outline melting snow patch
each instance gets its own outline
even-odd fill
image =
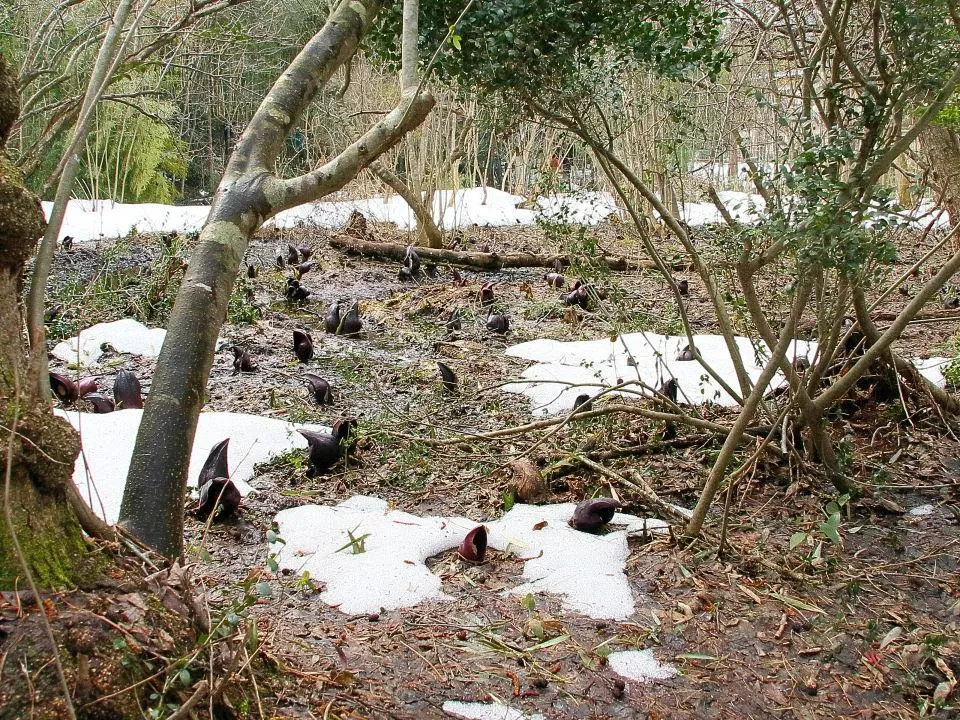
[[[934,505],[928,504],[924,504],[913,508],[909,510],[908,515],[920,517],[930,515],[934,513],[936,509]]]
[[[506,392],[521,393],[529,397],[534,414],[547,415],[570,411],[577,396],[585,392],[594,395],[603,389],[627,381],[642,383],[651,388],[659,388],[666,379],[674,378],[678,381],[680,402],[693,403],[709,402],[733,407],[737,403],[697,362],[676,360],[677,356],[688,344],[686,336],[664,336],[649,331],[618,336],[614,342],[607,338],[590,341],[564,342],[540,339],[508,347],[505,354],[537,362],[520,374],[522,379],[532,381],[512,383],[504,386]],[[693,335],[695,346],[707,362],[724,381],[733,388],[739,387],[730,354],[722,337],[717,335]],[[736,337],[736,344],[750,378],[756,382],[770,353],[765,345],[744,337]],[[788,357],[814,357],[817,343],[796,340],[788,348]],[[778,374],[771,383],[771,387],[778,387],[784,379]]]
[[[644,520],[631,515],[617,513],[610,524],[628,526],[599,536],[575,530],[567,522],[576,507],[571,503],[539,506],[517,504],[499,520],[487,524],[490,531],[488,542],[491,547],[509,551],[526,560],[522,575],[526,582],[510,590],[510,594],[547,593],[560,596],[564,607],[592,618],[623,620],[634,612],[634,600],[625,572],[625,565],[628,555],[627,536],[632,532],[641,533],[645,522],[648,532],[665,532],[666,522],[654,519]]]
[[[499,703],[488,703],[448,700],[442,705],[442,710],[447,715],[465,720],[543,720],[541,714],[528,715],[518,710]]]
[[[439,226],[447,230],[472,225],[485,226],[533,225],[540,216],[555,222],[596,225],[617,209],[612,195],[595,192],[564,193],[538,198],[533,207],[521,207],[527,199],[488,186],[455,190],[440,190],[433,194],[433,216]],[[131,232],[195,232],[201,229],[209,213],[209,205],[179,206],[155,204],[126,204],[105,200],[70,200],[59,239],[70,236],[78,243],[125,236]],[[395,196],[310,203],[280,213],[266,224],[282,228],[305,227],[341,228],[355,210],[373,221],[392,222],[402,229],[413,230],[417,224],[415,215],[403,199]],[[48,217],[53,204],[44,201],[44,210]]]
[[[533,225],[540,217],[553,222],[594,225],[618,210],[611,194],[594,192],[562,193],[538,198],[532,207],[523,207],[526,198],[489,187],[478,187],[458,190],[440,190],[433,194],[433,213],[435,221],[443,230],[471,225],[492,226]],[[70,200],[59,239],[70,236],[78,243],[125,236],[131,232],[196,232],[201,230],[211,208],[207,205],[179,206],[155,204],[125,204],[107,200]],[[398,196],[310,203],[279,214],[268,223],[284,228],[308,226],[330,228],[341,228],[355,209],[371,220],[395,223],[399,228],[413,230],[416,226],[416,219],[410,207]],[[722,190],[719,195],[728,212],[741,223],[756,224],[764,219],[766,210],[763,199],[759,195]],[[722,223],[723,219],[713,203],[689,202],[681,206],[681,218],[691,225]],[[929,204],[901,214],[916,226],[926,225],[931,209]],[[43,207],[48,218],[53,204],[44,201]],[[946,226],[947,221],[945,213],[936,223]]]
[[[642,387],[658,389],[667,379],[676,378],[680,403],[697,404],[710,402],[731,407],[739,404],[696,360],[678,360],[677,356],[688,344],[687,336],[666,336],[651,332],[639,332],[595,340],[562,342],[550,339],[539,339],[508,347],[506,355],[535,361],[519,375],[523,381],[503,385],[504,392],[524,394],[530,399],[532,412],[537,415],[552,415],[571,411],[577,397],[583,394],[595,395],[604,389],[626,382],[636,383],[628,395],[635,398],[637,392],[651,393]],[[738,390],[739,386],[731,356],[722,335],[693,334],[694,344],[707,363],[729,387]],[[764,342],[737,335],[735,342],[747,373],[753,382],[757,381],[770,354]],[[921,373],[937,386],[944,386],[943,368],[952,360],[937,357],[914,361]],[[801,357],[814,363],[818,346],[816,342],[795,340],[787,347],[787,356],[791,361]],[[786,382],[778,371],[769,386],[774,389]]]
[[[652,680],[662,680],[674,677],[678,671],[673,665],[659,663],[654,657],[652,649],[621,651],[611,653],[607,658],[611,670],[625,679],[641,682],[646,682]]]
[[[478,522],[462,517],[420,517],[390,509],[384,500],[358,495],[335,506],[307,505],[282,511],[276,517],[283,543],[273,545],[280,567],[298,573],[305,571],[327,586],[319,598],[349,614],[372,613],[380,610],[412,606],[427,600],[445,600],[440,579],[425,566],[425,559],[455,547]],[[621,528],[599,536],[577,531],[566,524],[576,506],[568,503],[542,506],[517,504],[499,520],[487,522],[489,546],[511,552],[525,560],[522,584],[508,592],[513,594],[546,593],[561,597],[564,607],[596,619],[624,619],[634,613],[634,599],[624,570],[628,554],[627,537],[632,534],[666,532],[666,522],[617,513],[610,524]]]
[[[84,366],[96,363],[103,353],[102,345],[109,344],[118,352],[153,357],[158,356],[166,334],[165,330],[161,328],[150,329],[133,319],[124,319],[113,322],[97,324],[81,331],[78,335],[56,344],[51,354],[64,362]]]
[[[943,371],[953,362],[953,358],[937,357],[930,357],[932,358],[914,360],[914,363],[922,376],[939,387],[943,387],[945,383]]]
[[[55,410],[57,414],[65,418],[80,432],[83,451],[76,461],[73,480],[96,513],[108,523],[115,523],[118,518],[129,464],[143,411],[138,409],[128,409],[105,414],[82,413],[74,411]],[[188,485],[194,486],[202,466],[213,446],[225,438],[230,438],[228,460],[232,480],[244,496],[253,490],[247,482],[253,475],[253,466],[286,451],[307,447],[306,440],[295,430],[298,426],[279,420],[241,413],[205,412],[200,414],[188,472]],[[312,424],[311,429],[326,429]]]
[[[299,573],[309,571],[311,577],[326,584],[320,599],[348,614],[370,613],[411,606],[427,600],[444,600],[449,598],[442,592],[440,579],[423,564],[427,558],[459,545],[465,534],[478,524],[466,518],[419,517],[400,511],[389,509],[386,501],[366,496],[355,496],[335,506],[306,505],[282,511],[276,516],[280,536],[286,542],[274,544],[271,549],[277,553],[280,567]]]

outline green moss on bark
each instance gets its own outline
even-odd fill
[[[0,514],[0,589],[24,588],[27,568],[40,590],[72,586],[89,573],[87,544],[66,495],[79,449],[78,437],[67,422],[53,416],[48,399],[37,392],[39,364],[31,363],[21,330],[22,320],[19,306],[23,268],[44,230],[44,219],[38,198],[24,188],[20,174],[0,151],[0,421],[0,502],[5,508]],[[16,117],[18,110],[16,90],[9,67],[0,55],[0,140]],[[25,557],[20,558],[15,550],[15,536]],[[10,432],[15,425],[16,433],[12,442]]]

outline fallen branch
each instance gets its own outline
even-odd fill
[[[498,271],[505,268],[539,267],[552,268],[558,261],[565,266],[570,263],[566,255],[541,255],[526,253],[501,254],[418,247],[417,252],[424,262],[443,263],[470,267],[492,271]],[[330,247],[352,254],[402,262],[406,254],[406,244],[370,241],[342,235],[330,239]],[[616,271],[643,269],[656,269],[655,263],[647,260],[629,260],[622,257],[606,256],[598,259],[611,270]],[[676,263],[670,266],[675,270],[686,270],[689,263]]]
[[[591,453],[581,450],[575,455],[567,457],[544,470],[543,475],[544,479],[548,481],[562,477],[576,471],[585,465],[584,460],[600,461],[632,456],[641,456],[663,454],[677,449],[692,447],[714,439],[715,435],[699,435],[691,437],[677,438],[665,441],[657,441],[618,448],[597,453]]]
[[[680,510],[676,506],[661,499],[656,492],[638,473],[634,473],[634,480],[630,480],[618,473],[583,456],[579,456],[580,462],[596,472],[636,492],[644,502],[670,522],[680,525],[685,525],[689,520],[688,516]]]
[[[504,429],[477,433],[462,433],[450,438],[427,438],[397,433],[392,434],[405,439],[414,440],[428,446],[452,446],[474,442],[521,435],[537,430],[567,424],[571,419],[585,420],[618,413],[641,416],[650,420],[676,423],[693,427],[723,436],[729,432],[730,427],[690,415],[659,412],[641,406],[617,403],[609,404],[595,410],[575,412]],[[769,431],[770,425],[748,427],[744,433],[751,436],[764,435]],[[769,452],[776,457],[783,456],[778,448],[769,447]]]

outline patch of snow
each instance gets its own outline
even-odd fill
[[[616,211],[616,204],[611,194],[595,192],[562,193],[539,198],[529,207],[521,207],[528,199],[489,186],[456,190],[438,190],[433,195],[432,207],[434,219],[440,228],[448,230],[468,226],[498,226],[533,225],[540,216],[551,221],[595,225]],[[126,204],[105,200],[70,200],[59,239],[69,235],[78,243],[125,236],[131,232],[195,232],[201,229],[210,209],[208,205],[180,206],[153,204]],[[394,196],[309,203],[280,213],[265,224],[281,228],[314,227],[333,229],[342,227],[355,209],[372,221],[393,223],[403,230],[414,230],[417,224],[415,214],[402,198]],[[53,204],[44,202],[44,210],[48,217]]]
[[[918,517],[927,516],[933,514],[936,510],[936,506],[929,504],[924,504],[910,509],[907,515]]]
[[[582,191],[577,193],[565,193],[537,198],[536,205],[538,213],[543,220],[580,225],[595,225],[601,222],[611,215],[618,214],[619,210],[613,196],[605,192]]]
[[[280,536],[285,542],[272,545],[280,567],[298,573],[309,571],[310,577],[327,585],[319,599],[349,614],[371,613],[416,605],[425,601],[450,599],[442,590],[440,578],[429,570],[424,563],[427,558],[459,545],[466,533],[478,524],[463,517],[420,517],[396,510],[390,510],[387,501],[364,496],[355,496],[335,506],[306,505],[281,511],[276,517]],[[351,536],[360,539],[351,548]],[[362,546],[364,552],[354,552]]]
[[[76,461],[73,480],[96,513],[109,524],[117,521],[129,464],[143,411],[139,409],[120,410],[104,414],[84,413],[57,409],[56,414],[67,419],[81,435],[82,452]],[[327,428],[316,425],[297,426],[285,421],[240,413],[201,412],[188,470],[188,486],[195,486],[200,470],[212,447],[229,436],[228,464],[232,479],[243,496],[254,490],[247,482],[252,476],[254,466],[288,450],[306,448],[308,443],[295,429],[301,427],[322,430]]]
[[[543,716],[539,714],[528,715],[518,710],[500,703],[492,703],[470,702],[454,700],[449,700],[444,702],[442,709],[444,713],[452,717],[468,720],[542,720]]]
[[[127,318],[113,322],[97,324],[81,331],[78,335],[57,344],[51,352],[53,356],[65,362],[83,367],[96,363],[103,353],[101,346],[106,342],[119,352],[152,357],[158,357],[167,331],[161,328],[148,328],[134,319]]]
[[[558,222],[595,225],[617,210],[612,195],[596,192],[564,193],[538,198],[532,208],[518,207],[526,202],[526,198],[489,187],[479,187],[456,190],[438,190],[433,194],[432,209],[434,220],[440,228],[447,230],[469,226],[496,226],[533,225],[539,217]],[[406,230],[416,229],[416,217],[404,200],[398,196],[390,196],[348,201],[311,203],[279,213],[271,222],[281,228],[313,226],[331,229],[342,227],[353,211],[359,211],[372,221],[391,222]]]
[[[520,208],[519,205],[525,202],[524,197],[507,193],[491,187],[478,187],[454,191],[442,190],[435,193],[433,210],[435,222],[444,230],[470,226],[492,226],[531,225],[535,223],[536,215],[533,209]]]
[[[686,336],[666,336],[651,332],[639,332],[594,340],[565,342],[549,339],[538,339],[508,347],[504,354],[535,362],[519,374],[521,381],[504,384],[502,391],[523,394],[530,398],[532,414],[544,416],[570,412],[578,395],[595,395],[605,389],[627,382],[634,385],[611,395],[636,396],[637,392],[652,394],[642,387],[657,389],[669,378],[677,379],[680,402],[691,404],[713,403],[734,408],[738,403],[698,362],[676,360],[677,356],[688,343]],[[740,389],[733,362],[722,336],[697,334],[693,337],[696,348],[716,373],[733,389]],[[769,356],[769,350],[763,342],[737,335],[735,342],[748,375],[753,382],[757,381]],[[914,362],[922,374],[940,387],[944,385],[943,370],[952,359],[937,357]],[[815,341],[793,340],[787,348],[787,357],[792,360],[804,357],[815,363],[818,345]],[[786,382],[779,371],[770,382],[769,389],[776,389]]]
[[[618,212],[616,201],[609,193],[583,191],[572,193],[559,193],[538,198],[531,204],[526,198],[489,187],[478,187],[456,190],[438,190],[433,195],[433,216],[438,226],[446,230],[473,225],[490,226],[532,225],[541,218],[549,221],[593,225]],[[124,236],[132,232],[197,232],[202,228],[211,208],[207,205],[124,204],[108,200],[70,200],[59,237],[72,236],[77,243]],[[304,227],[341,228],[356,209],[372,221],[392,222],[402,229],[413,230],[417,224],[415,216],[403,198],[394,196],[309,203],[280,213],[266,223],[281,228]],[[766,216],[765,202],[759,195],[733,191],[722,191],[717,194],[730,214],[739,221],[748,224],[757,224]],[[710,202],[684,202],[680,208],[680,218],[692,226],[724,222],[720,212]],[[899,214],[900,219],[920,228],[934,219],[939,226],[947,224],[946,216],[935,217],[929,204]],[[44,211],[48,218],[53,204],[43,202]]]
[[[533,414],[548,415],[571,411],[577,396],[585,393],[594,395],[603,389],[625,382],[641,383],[651,388],[659,388],[664,381],[672,377],[678,382],[680,400],[689,404],[711,402],[732,407],[737,403],[696,361],[678,361],[676,356],[688,343],[686,336],[664,336],[649,331],[596,340],[564,342],[542,339],[507,347],[506,354],[536,362],[521,373],[521,379],[531,382],[509,383],[502,388],[505,392],[521,393],[530,398]],[[694,344],[711,367],[733,388],[739,387],[730,354],[722,337],[718,335],[694,335]],[[748,374],[754,382],[758,379],[769,353],[765,344],[757,343],[745,337],[735,337],[736,344]],[[796,340],[788,348],[788,357],[814,357],[817,347],[815,342]],[[785,381],[778,373],[769,386],[774,389]]]
[[[576,507],[572,502],[542,506],[517,504],[499,520],[487,524],[489,530],[488,543],[493,548],[510,552],[526,560],[522,575],[526,582],[509,590],[510,594],[544,593],[559,596],[564,607],[592,618],[622,620],[634,613],[635,603],[625,571],[629,551],[627,541],[628,533],[642,531],[643,519],[618,512],[609,525],[624,525],[628,528],[595,535],[575,530],[567,522]],[[665,532],[666,524],[659,520],[647,519],[647,531]]]
[[[283,211],[267,222],[267,226],[273,225],[279,228],[314,227],[336,229],[344,226],[354,211],[362,213],[368,220],[378,222],[393,222],[403,229],[412,229],[415,225],[415,218],[411,209],[398,195],[387,198],[377,197],[365,199],[331,202],[319,202],[309,203]]]
[[[209,213],[210,206],[176,206],[151,203],[139,204],[118,203],[111,200],[74,200],[69,201],[59,236],[61,242],[65,236],[72,236],[77,243],[94,241],[103,238],[113,238],[126,236],[131,232],[195,232],[200,230]],[[52,203],[43,201],[43,210],[48,219],[52,208]]]
[[[428,600],[445,600],[440,579],[426,568],[425,559],[458,546],[466,534],[479,523],[464,517],[421,517],[390,509],[386,501],[365,496],[355,496],[335,506],[306,505],[282,511],[275,517],[284,542],[273,545],[280,567],[298,573],[308,571],[311,577],[326,584],[321,600],[351,615],[415,605]],[[628,535],[666,532],[667,524],[661,520],[617,513],[610,524],[621,528],[599,536],[577,531],[566,524],[576,505],[569,503],[543,506],[517,504],[499,520],[487,522],[489,546],[524,558],[523,583],[509,592],[513,594],[546,593],[560,597],[566,608],[597,619],[624,619],[634,612],[635,603],[625,572]],[[364,552],[354,554],[349,535],[362,539]]]
[[[760,195],[733,191],[720,191],[718,195],[725,208],[734,219],[744,224],[753,225],[758,224],[766,215],[766,203]],[[691,226],[698,226],[708,224],[721,224],[726,223],[717,207],[711,202],[689,202],[683,204],[680,209],[681,219]]]
[[[625,679],[641,682],[647,682],[651,680],[662,680],[671,678],[679,673],[673,665],[659,663],[654,657],[652,649],[639,650],[619,651],[611,653],[607,659],[612,671]]]
[[[931,382],[939,387],[945,386],[945,378],[943,372],[947,366],[953,362],[953,358],[937,357],[933,357],[925,359],[915,359],[914,363],[921,375]]]

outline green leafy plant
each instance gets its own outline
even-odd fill
[[[235,285],[228,302],[228,317],[231,324],[238,325],[254,324],[261,318],[262,313],[259,307],[254,303],[252,289],[245,278],[239,278]]]
[[[365,533],[356,537],[353,533],[357,528],[347,531],[349,541],[335,551],[336,553],[350,548],[352,554],[361,554],[366,552],[365,541],[370,535],[370,533]]]
[[[819,522],[815,530],[799,531],[792,534],[789,540],[789,547],[792,552],[803,546],[809,548],[804,557],[805,562],[814,567],[818,567],[823,564],[823,545],[825,539],[838,548],[842,547],[842,538],[840,530],[844,508],[849,508],[850,494],[844,494],[829,502],[822,508],[823,520]],[[852,528],[851,533],[860,529]]]

